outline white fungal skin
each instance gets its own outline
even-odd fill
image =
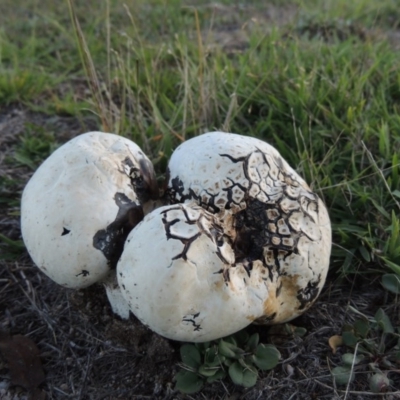
[[[261,277],[253,275],[250,279],[242,265],[233,266],[235,259],[230,242],[217,218],[196,204],[184,204],[163,206],[148,214],[140,224],[130,232],[117,267],[117,275],[120,288],[133,313],[146,325],[159,334],[174,340],[201,342],[215,339],[235,332],[245,327],[256,318],[263,315],[263,301],[259,300],[268,297],[268,289]]]
[[[123,296],[119,285],[117,280],[116,273],[115,269],[110,271],[107,277],[103,280],[103,284],[105,288],[108,299],[113,313],[117,315],[123,319],[129,319],[130,315],[130,309],[129,305]]]
[[[325,205],[298,174],[292,169],[275,148],[258,139],[222,132],[212,132],[191,139],[181,144],[172,154],[168,168],[169,175],[167,197],[171,203],[195,202],[215,215],[223,225],[229,220],[234,232],[231,236],[237,265],[243,265],[249,277],[245,285],[263,278],[267,288],[265,297],[260,298],[264,311],[262,315],[253,314],[256,323],[274,324],[288,321],[300,315],[312,305],[322,289],[328,271],[331,246],[331,230],[329,218]]]
[[[196,137],[182,143],[173,153],[168,164],[169,176],[168,188],[172,202],[184,202],[194,200],[205,208],[214,213],[224,214],[225,209],[235,213],[248,207],[245,198],[252,198],[267,203],[273,204],[278,201],[282,200],[282,195],[286,194],[282,208],[289,209],[298,205],[298,200],[290,201],[289,196],[298,198],[302,196],[314,198],[308,185],[289,165],[282,157],[276,149],[267,143],[255,138],[236,134],[220,132],[211,132]]]
[[[121,233],[121,229],[115,228],[116,220],[126,209],[140,202],[133,186],[131,177],[140,171],[139,160],[147,158],[138,146],[129,140],[116,135],[98,132],[90,132],[76,137],[59,148],[40,166],[28,183],[23,193],[21,205],[21,220],[22,236],[28,251],[35,264],[49,277],[58,284],[70,288],[83,288],[107,278],[110,271],[110,261],[112,257],[114,242]]]
[[[166,195],[169,201],[176,204],[154,210],[130,233],[117,268],[117,277],[122,293],[132,311],[141,321],[159,334],[175,340],[201,342],[226,336],[243,328],[251,323],[274,324],[288,321],[300,315],[311,306],[320,293],[328,271],[331,246],[331,227],[326,207],[305,182],[287,163],[273,147],[257,139],[219,132],[200,136],[183,143],[173,152],[168,169],[169,177]]]

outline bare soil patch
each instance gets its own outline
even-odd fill
[[[77,291],[61,288],[46,277],[35,267],[25,251],[21,250],[9,260],[0,260],[0,331],[13,335],[20,334],[31,338],[38,347],[46,378],[39,388],[49,399],[210,399],[365,399],[370,395],[365,371],[359,374],[347,393],[343,387],[336,388],[329,370],[339,363],[344,347],[333,355],[327,341],[332,335],[340,334],[344,323],[350,323],[355,317],[346,310],[349,304],[368,315],[373,315],[380,306],[391,316],[393,325],[400,325],[399,305],[395,298],[382,290],[378,282],[349,282],[333,286],[328,283],[322,295],[307,314],[295,320],[292,324],[307,328],[307,334],[302,338],[285,338],[266,327],[255,326],[250,329],[259,332],[262,342],[274,342],[283,356],[279,366],[269,373],[262,373],[256,387],[249,389],[240,388],[227,381],[214,383],[196,395],[186,396],[174,391],[174,375],[178,369],[180,343],[167,340],[152,332],[131,315],[130,321],[123,321],[111,313],[103,287],[99,286]],[[81,121],[71,117],[51,117],[11,106],[0,114],[0,146],[2,198],[9,199],[0,210],[0,232],[13,240],[20,239],[18,208],[18,197],[33,171],[15,162],[13,155],[27,126],[43,127],[54,132],[57,142],[62,143],[79,133],[96,128],[96,121],[89,119]],[[24,389],[10,384],[10,371],[6,360],[0,356],[0,399],[27,399],[27,394]],[[393,390],[400,388],[400,376],[392,374]],[[386,395],[379,398],[396,399],[399,395]],[[10,248],[2,244],[0,250],[8,253]]]

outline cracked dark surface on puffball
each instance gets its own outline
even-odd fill
[[[323,223],[329,225],[329,220],[324,205],[303,180],[282,158],[276,150],[256,139],[218,132],[208,134],[192,139],[192,149],[187,142],[182,145],[183,150],[176,156],[177,160],[185,152],[181,163],[186,165],[187,169],[180,169],[172,162],[168,172],[169,183],[166,195],[171,203],[195,202],[208,211],[223,218],[227,212],[233,213],[235,236],[233,247],[236,262],[243,263],[250,276],[254,261],[261,261],[268,272],[270,281],[276,281],[278,285],[276,292],[277,297],[282,291],[282,282],[278,283],[279,276],[289,276],[291,271],[281,266],[292,257],[299,256],[299,246],[305,246],[304,242],[318,243],[323,239],[320,227],[320,206]],[[297,288],[298,309],[303,310],[309,307],[318,295],[324,279],[325,272],[321,274],[316,272],[304,287]],[[211,146],[204,145],[207,139],[214,142]],[[232,140],[238,143],[238,147],[230,144]],[[197,163],[196,157],[201,160]]]

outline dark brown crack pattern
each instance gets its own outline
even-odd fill
[[[130,178],[130,187],[137,197],[137,201],[132,200],[122,193],[115,193],[114,200],[119,209],[117,214],[115,220],[104,229],[99,230],[93,237],[93,246],[102,252],[108,261],[110,268],[114,269],[122,253],[124,244],[127,237],[130,232],[144,217],[144,213],[142,205],[151,199],[157,199],[159,195],[159,191],[153,166],[151,162],[145,158],[140,158],[136,165],[131,158],[127,156],[122,162],[118,171]],[[62,236],[70,232],[65,227]],[[139,156],[145,157],[140,151]]]
[[[169,202],[173,204],[193,201],[212,214],[223,214],[225,210],[232,210],[234,217],[233,223],[236,236],[233,245],[235,256],[235,263],[242,263],[250,278],[254,261],[259,260],[268,271],[269,280],[277,282],[276,298],[278,298],[282,290],[282,283],[278,284],[280,277],[290,275],[284,266],[288,258],[300,255],[299,246],[300,240],[312,242],[321,240],[321,233],[318,227],[319,199],[292,173],[286,170],[281,159],[274,155],[266,154],[258,148],[245,156],[235,157],[229,154],[220,153],[221,163],[232,163],[232,166],[241,166],[241,173],[237,182],[233,177],[227,176],[222,179],[221,187],[217,190],[197,182],[187,187],[179,175],[171,176],[166,193]],[[321,275],[315,272],[306,285],[298,286],[294,296],[298,301],[298,310],[306,310],[314,301],[320,292]],[[184,257],[195,238],[185,239],[183,252],[179,256]],[[265,316],[264,323],[273,321],[277,313]],[[229,279],[229,272],[222,270],[225,280]],[[169,232],[165,224],[168,238]]]
[[[140,204],[144,204],[151,199],[154,200],[158,199],[159,195],[159,191],[154,168],[151,162],[145,158],[140,158],[138,162],[138,167],[128,156],[123,160],[120,172],[130,177],[132,191],[133,190],[135,192]],[[139,155],[144,156],[140,152]]]
[[[133,220],[135,225],[143,219],[143,212],[142,207],[122,193],[115,193],[114,200],[119,209],[117,214],[115,220],[104,229],[97,231],[93,238],[93,246],[102,252],[108,261],[110,268],[114,269],[122,253],[125,241],[129,233],[133,227],[132,222]]]
[[[183,244],[183,248],[181,252],[172,257],[172,261],[181,258],[187,262],[188,256],[188,252],[193,243],[202,235],[206,235],[215,245],[217,249],[216,254],[225,264],[229,265],[229,262],[224,255],[223,247],[230,239],[225,235],[222,227],[213,215],[206,212],[200,207],[194,206],[190,208],[186,208],[179,204],[161,212],[163,224],[167,240],[178,240]]]
[[[171,259],[171,263],[167,268],[171,268],[174,261],[180,259],[188,261],[197,266],[198,260],[195,255],[198,252],[192,254],[192,259],[189,253],[192,247],[196,248],[198,240],[202,237],[206,236],[213,244],[213,250],[224,266],[219,273],[223,274],[225,282],[229,277],[229,268],[232,264],[233,258],[226,254],[226,249],[233,246],[230,240],[225,233],[223,228],[216,217],[199,206],[194,203],[190,205],[177,204],[161,211],[161,217],[167,241],[180,241],[182,250],[177,252]],[[201,311],[183,315],[181,320],[184,325],[188,326],[195,332],[201,331],[202,328],[200,315]]]

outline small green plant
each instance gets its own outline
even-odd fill
[[[27,166],[34,170],[38,167],[38,165],[54,151],[58,146],[53,135],[47,132],[43,128],[30,124],[26,124],[27,128],[27,132],[20,138],[20,142],[14,153],[14,159],[19,163]]]
[[[391,225],[389,228],[390,233],[385,243],[383,251],[383,255],[379,257],[384,261],[384,263],[394,272],[382,275],[382,285],[388,290],[396,294],[400,294],[400,221],[393,210],[392,215]]]
[[[258,332],[250,335],[245,331],[240,332],[224,338],[209,342],[192,344],[185,344],[181,347],[180,352],[183,364],[181,364],[182,370],[177,373],[176,377],[176,389],[188,394],[197,392],[202,388],[205,383],[211,383],[219,379],[223,379],[228,375],[235,384],[245,387],[251,387],[256,384],[258,376],[258,370],[269,370],[274,368],[278,363],[281,355],[274,345],[269,344],[265,345],[259,343],[259,337]]]
[[[0,260],[13,260],[19,257],[23,252],[25,248],[25,247],[22,240],[13,240],[4,235],[0,233],[0,251],[1,249],[0,256]]]
[[[337,384],[342,385],[346,385],[354,380],[356,372],[367,372],[371,391],[375,393],[387,392],[391,384],[388,374],[391,372],[398,372],[398,368],[400,363],[400,327],[393,327],[388,315],[380,308],[373,317],[368,317],[351,307],[352,311],[356,312],[359,316],[352,325],[346,325],[343,330],[341,338],[341,344],[350,348],[350,351],[342,355],[342,365],[334,367],[331,372]]]

